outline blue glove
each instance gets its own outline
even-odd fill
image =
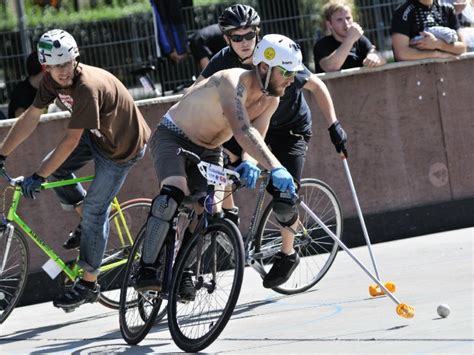
[[[295,194],[296,188],[293,178],[289,172],[283,167],[279,167],[272,169],[271,174],[272,182],[275,187],[282,192],[288,192],[291,194]]]
[[[239,173],[242,179],[247,181],[247,187],[252,189],[256,187],[256,183],[258,178],[259,178],[261,171],[253,162],[246,160],[244,160],[240,165],[236,167],[235,171]]]
[[[32,176],[25,178],[21,185],[23,195],[28,198],[35,199],[35,192],[39,192],[41,185],[46,179],[34,173]]]

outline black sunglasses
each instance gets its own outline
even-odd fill
[[[243,35],[233,34],[235,35],[231,35],[227,36],[232,40],[230,41],[236,42],[238,43],[243,41],[244,39],[248,41],[254,39],[256,36],[256,31],[252,31]]]

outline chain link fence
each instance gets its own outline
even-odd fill
[[[168,93],[192,82],[194,76],[199,74],[197,67],[190,55],[183,63],[175,64],[165,58],[156,58],[156,53],[152,12],[133,15],[124,18],[97,22],[75,23],[63,28],[74,36],[78,43],[82,62],[103,68],[115,74],[131,91],[135,98],[144,98],[147,94],[140,84],[138,78],[131,72],[145,65],[153,65],[158,69],[150,73],[151,79],[159,85],[161,92]],[[325,34],[319,10],[323,0],[249,0],[244,2],[256,8],[262,19],[262,33],[278,33],[286,35],[301,44],[306,65],[313,69],[312,49],[316,40]],[[50,29],[45,27],[26,28],[25,34],[18,31],[0,32],[0,105],[8,104],[8,95],[16,84],[27,76],[24,60],[28,56],[24,48],[34,48],[41,34]],[[401,2],[391,2],[384,0],[361,0],[355,2],[355,10],[358,14],[358,20],[365,30],[365,34],[381,51],[389,51],[391,46],[389,33],[390,21],[393,11]],[[224,8],[236,1],[229,1],[210,6],[190,7],[183,8],[186,28],[189,34],[198,29],[217,22],[218,17]],[[28,43],[24,44],[23,37]]]

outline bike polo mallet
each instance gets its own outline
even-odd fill
[[[400,316],[406,318],[413,318],[415,311],[414,307],[409,305],[405,303],[401,303],[379,280],[379,279],[370,272],[365,266],[345,245],[316,215],[299,197],[297,200],[300,205],[313,219],[345,252],[355,261],[380,288],[387,295],[397,304],[396,313]]]
[[[371,242],[369,237],[364,219],[355,188],[347,160],[347,152],[344,148],[341,153],[341,158],[343,162],[344,168],[351,191],[358,215],[363,232],[369,252],[376,276],[378,281],[381,282],[380,275],[378,271],[374,255],[372,251]],[[380,296],[385,294],[384,290],[380,288],[378,284],[373,284],[369,286],[369,294],[373,297]],[[387,282],[383,284],[390,292],[394,293],[396,289],[395,283],[391,282]]]

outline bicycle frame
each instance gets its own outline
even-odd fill
[[[249,246],[250,242],[254,239],[257,231],[259,221],[263,210],[266,190],[272,176],[267,172],[263,172],[259,186],[257,197],[257,202],[248,228],[248,232],[245,234],[244,241],[244,249],[246,253],[246,262],[252,261],[253,257],[249,255]]]
[[[71,280],[75,280],[82,272],[81,268],[75,263],[73,267],[69,267],[43,239],[37,234],[27,224],[17,213],[17,211],[22,194],[20,185],[16,183],[14,189],[12,200],[7,216],[7,230],[15,227],[9,224],[12,222],[19,226],[34,243],[52,260],[56,263],[59,267]],[[120,220],[113,220],[116,225],[120,241],[124,246],[125,242],[124,238],[128,238],[128,241],[133,245],[133,238],[128,227],[117,198],[115,197],[112,203],[112,208],[117,210]],[[84,182],[91,182],[95,176],[87,176],[78,178],[52,182],[46,182],[41,185],[41,190],[52,189]],[[100,271],[107,271],[127,262],[126,260],[121,260],[114,263],[108,264],[100,269]],[[112,254],[108,259],[113,258]],[[121,228],[119,223],[122,224]]]

